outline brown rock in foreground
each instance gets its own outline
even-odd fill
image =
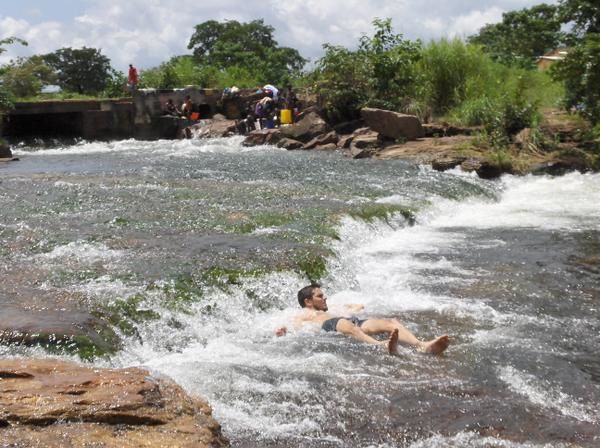
[[[83,446],[106,447],[217,447],[229,446],[226,440],[221,434],[220,425],[211,417],[211,410],[206,402],[189,396],[177,385],[168,379],[151,377],[147,371],[138,368],[122,369],[95,369],[55,360],[16,359],[0,361],[0,439],[5,446],[48,447],[78,447]]]

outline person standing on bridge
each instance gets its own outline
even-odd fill
[[[131,94],[133,94],[137,89],[138,80],[138,76],[137,69],[131,64],[129,64],[128,83],[128,89]]]

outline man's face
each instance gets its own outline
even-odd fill
[[[318,311],[328,311],[327,300],[323,292],[320,288],[315,288],[313,291],[312,297],[306,301],[307,307],[314,309]]]

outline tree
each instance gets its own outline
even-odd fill
[[[6,87],[3,82],[0,86],[0,110],[13,108],[11,91],[9,91]],[[0,39],[0,55],[6,51],[5,45],[10,45],[14,43],[19,43],[27,47],[27,42],[19,38],[15,37],[7,37],[9,38]]]
[[[597,0],[560,0],[560,12],[561,18],[564,23],[570,23],[573,25],[572,32],[577,37],[582,38],[589,33],[593,33],[600,34],[600,2]]]
[[[561,29],[562,22],[558,7],[553,5],[542,4],[516,11],[511,11],[503,14],[502,22],[494,24],[488,24],[481,28],[478,34],[467,38],[470,43],[480,45],[496,60],[503,63],[528,68],[534,68],[535,58],[560,45],[564,42],[565,36]]]
[[[195,26],[194,32],[189,41],[188,48],[193,50],[193,55],[197,63],[203,67],[212,66],[220,70],[225,70],[235,66],[248,72],[255,74],[257,78],[264,82],[283,83],[291,76],[298,75],[307,61],[295,49],[279,46],[273,36],[274,28],[264,24],[264,20],[256,20],[246,23],[241,23],[234,20],[222,22],[211,20]]]
[[[45,62],[42,56],[33,56],[29,58],[19,58],[15,61],[12,61],[3,71],[1,78],[3,86],[15,97],[25,97],[37,95],[44,86],[50,85],[57,81],[53,71]]]
[[[324,44],[325,55],[317,61],[315,73],[317,92],[321,98],[332,120],[352,119],[356,111],[363,106],[381,107],[394,110],[402,110],[407,103],[415,83],[415,65],[420,56],[421,43],[404,40],[401,34],[394,34],[390,19],[383,20],[377,19],[372,22],[375,29],[373,36],[362,35],[358,50],[352,51],[342,47]]]
[[[103,91],[106,87],[111,75],[111,69],[110,60],[97,49],[84,47],[80,49],[63,48],[44,56],[45,61],[53,68],[57,76],[58,85],[63,89],[67,91],[76,92],[80,94],[97,94]]]
[[[566,92],[565,99],[565,107],[578,109],[594,123],[600,123],[600,3],[596,0],[561,0],[560,4],[562,21],[572,25],[571,36],[573,44],[564,60],[552,67],[552,75],[556,79],[564,82]]]

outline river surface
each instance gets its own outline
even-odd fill
[[[138,319],[135,334],[120,334],[125,342],[117,355],[93,362],[102,366],[143,366],[169,376],[190,392],[205,396],[234,447],[600,447],[600,175],[572,173],[561,177],[507,177],[491,182],[456,171],[441,173],[400,161],[350,160],[337,154],[242,147],[238,138],[207,141],[83,143],[43,148],[22,145],[14,151],[20,162],[0,165],[0,272],[16,298],[26,301],[34,294],[91,307],[138,295],[137,308],[152,312],[153,319]],[[308,282],[295,266],[295,254],[306,251],[325,254],[328,274],[321,279],[331,307],[360,302],[367,308],[358,317],[396,317],[423,340],[448,333],[453,343],[443,356],[432,357],[404,348],[394,357],[372,347],[308,326],[277,339],[272,331],[297,313],[296,291]],[[399,213],[385,219],[350,218],[352,209],[367,206],[403,206],[413,211],[414,220]],[[253,272],[222,285],[200,282],[205,271],[216,267]],[[40,355],[40,350],[3,346],[0,354]],[[179,296],[175,292],[182,281],[186,286]]]

